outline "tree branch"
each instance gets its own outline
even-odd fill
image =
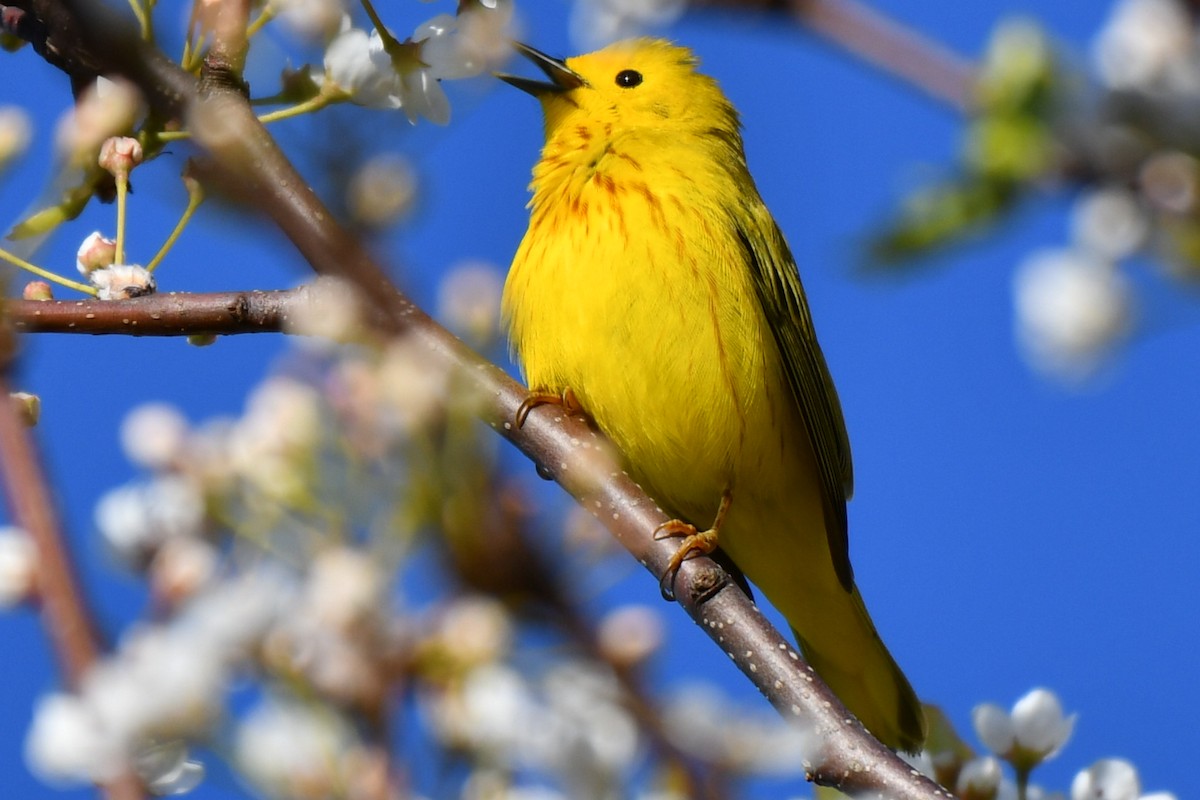
[[[94,51],[103,55],[105,71],[122,74],[143,86],[152,105],[162,116],[188,118],[197,144],[206,152],[199,171],[206,180],[269,217],[291,240],[318,274],[339,276],[351,282],[374,313],[381,333],[407,335],[473,382],[481,418],[517,446],[603,522],[617,538],[657,579],[663,576],[678,544],[654,539],[653,531],[668,519],[620,468],[608,444],[580,419],[566,416],[557,407],[536,408],[520,430],[511,423],[527,392],[500,369],[481,358],[402,295],[356,239],[340,227],[255,118],[244,95],[221,82],[206,82],[199,93],[192,81],[94,3],[83,0],[62,0]],[[674,580],[677,600],[784,716],[813,726],[824,742],[820,753],[806,754],[810,778],[850,793],[876,792],[900,800],[950,796],[871,737],[719,567],[706,557],[685,561]]]
[[[36,448],[13,403],[7,400],[11,389],[5,374],[0,369],[0,478],[14,522],[32,539],[36,555],[38,601],[46,629],[69,688],[78,689],[85,673],[97,659],[101,650],[100,641],[73,567]],[[139,780],[129,772],[113,779],[102,788],[108,800],[139,800],[144,796]]]
[[[132,300],[102,301],[97,299],[48,301],[4,300],[4,314],[16,331],[26,333],[78,333],[98,335],[169,336],[211,335],[281,332],[288,319],[300,313],[313,302],[310,286],[289,290],[224,292],[220,293],[171,293],[152,295]]]
[[[854,0],[699,0],[699,4],[744,10],[749,6],[788,12],[821,36],[862,60],[952,106],[960,112],[971,108],[975,71],[972,65],[943,46]]]

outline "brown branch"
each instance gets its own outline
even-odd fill
[[[854,0],[699,0],[699,4],[744,10],[749,6],[788,12],[821,36],[870,64],[944,102],[961,111],[970,110],[976,71],[972,65],[943,46]]]
[[[267,215],[291,240],[318,274],[337,275],[350,281],[376,313],[382,333],[407,335],[472,381],[482,420],[506,437],[603,521],[616,538],[658,579],[664,574],[677,545],[652,535],[667,518],[618,466],[606,443],[581,420],[563,416],[554,408],[537,408],[520,430],[511,423],[526,394],[524,388],[447,332],[401,294],[355,238],[339,226],[255,118],[247,100],[235,89],[214,81],[199,94],[186,77],[90,1],[62,0],[87,34],[92,48],[107,57],[106,71],[120,73],[141,84],[158,112],[168,117],[188,116],[198,146],[206,152],[202,171],[207,180]],[[872,738],[750,601],[712,560],[697,557],[682,565],[674,582],[677,600],[785,716],[812,724],[827,744],[820,754],[811,754],[811,779],[852,793],[871,792],[902,800],[949,796]]]
[[[97,660],[101,651],[100,640],[71,561],[46,478],[35,446],[13,403],[7,401],[11,389],[6,376],[0,373],[0,478],[14,522],[32,539],[36,553],[37,587],[41,616],[69,688],[77,689],[89,667]],[[139,781],[127,772],[102,787],[108,800],[138,800],[144,796]]]
[[[280,332],[289,318],[303,311],[312,302],[310,286],[292,290],[207,293],[165,293],[131,300],[105,301],[93,299],[48,301],[10,300],[4,302],[4,313],[16,331],[27,333],[80,333],[98,335],[169,336],[211,335]]]

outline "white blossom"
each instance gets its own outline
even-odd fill
[[[33,720],[25,741],[25,760],[31,770],[46,782],[80,784],[110,779],[120,771],[123,761],[119,743],[107,736],[100,721],[86,704],[76,696],[58,692],[41,698],[34,709]]]
[[[336,33],[347,11],[347,0],[271,0],[271,5],[278,10],[278,17],[285,26],[302,38],[316,40]]]
[[[1014,300],[1017,338],[1033,364],[1046,371],[1070,378],[1085,377],[1093,371],[1111,346],[1128,330],[1132,314],[1131,288],[1112,264],[1084,251],[1055,250],[1037,252],[1019,267],[1014,279]]]
[[[649,606],[631,604],[614,609],[601,620],[597,633],[598,645],[609,661],[623,665],[633,665],[644,662],[660,648],[664,637],[664,623],[660,614]]]
[[[204,519],[203,500],[193,484],[185,478],[174,476],[164,476],[145,483],[125,485],[108,491],[97,504],[94,514],[95,524],[108,545],[130,564],[138,565],[151,555],[168,539],[198,535]]]
[[[132,129],[141,111],[141,95],[135,85],[124,79],[111,79],[101,76],[80,95],[75,104],[60,120],[56,134],[56,147],[73,165],[81,166],[94,157],[102,142],[112,136],[124,134]]]
[[[1193,46],[1193,26],[1187,10],[1179,0],[1120,0],[1093,45],[1093,55],[1100,78],[1111,88],[1148,88],[1158,82],[1171,79],[1194,82],[1195,77],[1187,78],[1186,73],[1191,67],[1186,63]]]
[[[152,273],[140,265],[128,264],[114,264],[104,268],[92,270],[87,276],[92,284],[98,289],[98,299],[103,300],[125,300],[152,294],[157,291],[157,285]]]
[[[1055,694],[1045,689],[1034,689],[1016,702],[1010,714],[994,704],[981,704],[973,710],[972,718],[977,734],[986,747],[998,756],[1012,762],[1031,766],[1051,758],[1061,750],[1073,731],[1076,715],[1064,716],[1060,702]]]
[[[360,224],[375,228],[389,224],[405,214],[413,207],[417,193],[417,181],[415,172],[406,158],[394,153],[385,153],[370,158],[358,167],[351,176],[346,189],[346,200],[348,209],[354,220]]]
[[[644,34],[647,30],[668,25],[680,17],[686,8],[688,0],[576,0],[572,8],[570,20],[570,32],[572,40],[583,49],[594,49],[620,39],[625,39]]]
[[[170,465],[182,456],[189,430],[188,422],[175,406],[158,402],[148,402],[137,406],[127,413],[120,426],[119,435],[122,448],[129,459],[134,463],[149,469],[161,469]]]
[[[503,284],[502,274],[494,265],[482,262],[468,261],[454,266],[440,284],[438,295],[439,316],[454,332],[472,342],[485,343],[494,338],[498,329],[498,315]]]
[[[374,29],[369,33],[361,29],[351,28],[339,34],[330,44],[325,53],[325,75],[356,104],[382,109],[403,109],[410,122],[415,122],[418,116],[425,116],[435,123],[444,124],[449,121],[449,103],[436,78],[414,58],[411,66],[398,70],[380,32]]]
[[[8,526],[0,526],[0,608],[8,608],[28,599],[33,595],[36,587],[36,571],[37,557],[35,548],[27,533],[19,528]]]
[[[242,719],[236,732],[235,753],[238,762],[250,777],[273,795],[306,798],[332,797],[343,778],[338,764],[348,763],[347,755],[357,744],[357,737],[349,726],[335,713],[280,698],[271,698],[261,703]]]
[[[7,105],[0,107],[0,170],[4,169],[15,160],[23,155],[33,137],[33,124],[29,113],[19,106]]]
[[[985,756],[972,759],[962,766],[958,776],[956,789],[959,796],[983,797],[994,796],[998,792],[1003,776],[1000,760],[992,756]]]
[[[1149,231],[1149,221],[1134,194],[1125,189],[1116,187],[1108,187],[1085,193],[1076,203],[1072,211],[1072,226],[1074,239],[1079,245],[1103,258],[1114,261],[1132,255],[1144,241]]]

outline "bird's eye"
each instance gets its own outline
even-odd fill
[[[643,77],[641,73],[635,70],[628,69],[620,72],[616,75],[615,83],[622,88],[632,88],[640,85],[643,81]]]

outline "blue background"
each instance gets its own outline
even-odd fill
[[[1075,736],[1059,758],[1034,776],[1047,788],[1066,789],[1074,772],[1101,757],[1123,755],[1138,765],[1146,790],[1171,789],[1181,798],[1200,795],[1194,745],[1200,698],[1196,676],[1199,533],[1200,410],[1200,316],[1185,293],[1140,278],[1142,329],[1098,380],[1071,390],[1031,372],[1013,344],[1011,285],[1014,268],[1030,250],[1067,242],[1069,198],[1055,193],[1032,199],[999,229],[896,280],[856,275],[863,237],[925,173],[923,165],[948,163],[959,143],[961,120],[956,113],[793,25],[750,14],[695,13],[665,33],[697,50],[742,113],[750,167],[796,253],[826,355],[840,391],[854,448],[857,494],[849,509],[857,580],[885,640],[923,697],[941,705],[972,742],[970,708],[989,699],[1006,707],[1035,685],[1052,688],[1079,717]],[[41,394],[45,412],[38,432],[100,625],[111,636],[142,609],[139,583],[111,563],[93,530],[90,511],[100,494],[134,474],[117,447],[116,427],[126,411],[143,399],[171,400],[193,419],[240,410],[244,395],[283,346],[279,337],[234,337],[200,349],[172,340],[44,336],[25,340],[19,387]],[[345,117],[368,146],[399,146],[419,165],[423,207],[378,249],[397,266],[399,281],[429,308],[440,272],[464,257],[506,264],[525,228],[528,173],[541,142],[538,104],[488,79],[449,86],[455,117],[449,128],[409,127],[401,115],[353,109]],[[208,206],[160,273],[160,289],[202,291],[290,286],[307,274],[287,244],[262,222]],[[996,22],[1015,13],[1034,13],[1079,61],[1108,12],[1107,3],[893,0],[872,5],[970,58],[979,56]],[[10,797],[50,794],[28,772],[20,755],[34,697],[59,685],[56,668],[33,612],[0,613],[0,776]],[[0,220],[15,221],[45,179],[53,122],[70,101],[65,78],[25,51],[4,56],[8,77],[0,100],[35,109],[39,135],[33,154],[0,184]],[[134,177],[132,252],[147,258],[165,234],[184,195],[175,177],[189,149],[182,144]],[[762,702],[683,614],[665,608],[672,627],[664,673],[687,670],[717,681],[748,703]],[[527,40],[550,53],[575,52],[567,36],[565,3],[520,2]],[[42,247],[37,261],[70,273],[78,240],[95,227],[112,232],[111,208],[91,208],[81,224]],[[452,4],[379,6],[399,33]],[[639,570],[620,587],[624,598],[657,603],[657,585]],[[308,119],[273,127],[291,147],[312,145]],[[219,780],[199,789],[197,797],[223,797],[234,789]]]

